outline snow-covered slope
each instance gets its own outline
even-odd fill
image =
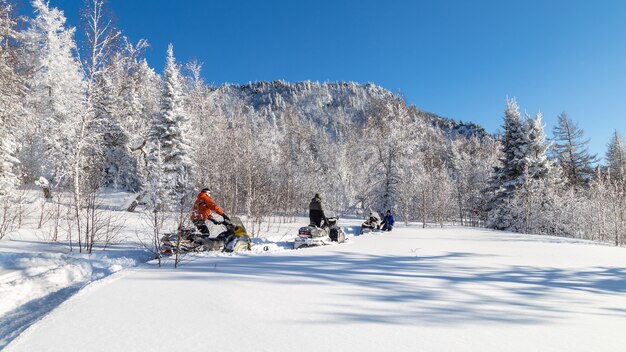
[[[347,124],[351,122],[358,124],[363,123],[365,111],[370,108],[373,102],[380,99],[390,99],[395,95],[391,91],[371,83],[363,84],[352,82],[327,82],[323,83],[307,81],[297,82],[274,81],[270,82],[261,81],[240,85],[227,84],[213,88],[212,100],[218,109],[228,116],[234,113],[228,113],[231,109],[236,108],[241,104],[252,107],[255,112],[271,121],[280,125],[280,120],[283,113],[290,109],[297,112],[308,121],[334,136],[336,132],[346,128]],[[411,107],[411,112],[415,117],[419,117],[437,127],[451,138],[461,135],[467,137],[475,136],[481,138],[487,138],[488,134],[482,127],[474,123],[469,123],[439,116],[433,113],[422,111],[415,107]]]
[[[427,229],[400,227],[391,233],[366,235],[352,238],[347,244],[292,251],[280,251],[239,256],[196,256],[177,269],[147,265],[125,270],[82,290],[12,342],[7,351],[295,351],[622,351],[626,343],[626,250],[587,242],[461,228]]]

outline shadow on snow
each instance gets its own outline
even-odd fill
[[[41,298],[33,300],[5,314],[0,321],[0,350],[7,346],[9,343],[30,326],[41,319],[81,289],[85,284],[78,284],[57,291],[49,294]]]
[[[626,293],[626,268],[600,267],[578,270],[525,266],[509,266],[502,270],[466,264],[463,260],[479,255],[469,253],[455,252],[433,256],[385,256],[354,254],[337,251],[329,255],[276,255],[201,259],[187,263],[177,269],[164,269],[174,271],[170,277],[182,280],[194,279],[205,280],[256,280],[291,285],[302,284],[304,278],[306,284],[321,285],[335,285],[339,283],[347,287],[336,301],[336,305],[322,323],[366,322],[396,324],[461,324],[473,322],[531,324],[561,319],[574,309],[596,309],[595,314],[603,314],[592,300],[600,295],[618,295]],[[341,312],[346,303],[351,306],[350,313]],[[605,311],[620,312],[614,307],[605,307]],[[571,293],[585,293],[574,298]]]

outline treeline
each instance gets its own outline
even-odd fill
[[[606,156],[607,164],[596,168],[597,157],[589,153],[587,148],[588,140],[583,140],[583,133],[565,112],[559,115],[551,142],[546,141],[540,114],[532,118],[528,115],[521,118],[516,100],[508,100],[506,105],[501,146],[503,156],[494,170],[487,193],[491,195],[486,206],[486,225],[491,228],[529,233],[556,235],[612,242],[616,245],[623,245],[626,240],[626,152],[623,138],[616,131],[609,144]]]
[[[74,220],[82,219],[89,197],[106,187],[137,193],[150,209],[184,213],[198,189],[208,185],[227,212],[244,215],[259,221],[270,214],[302,214],[311,195],[320,192],[328,208],[348,214],[393,209],[401,220],[443,224],[450,222],[518,231],[624,242],[624,144],[617,132],[608,151],[606,167],[596,167],[596,160],[588,155],[581,131],[563,114],[551,148],[545,138],[540,118],[521,117],[514,101],[508,101],[502,138],[489,137],[479,126],[454,122],[407,105],[403,99],[373,84],[264,82],[216,87],[203,83],[200,63],[177,64],[171,44],[165,56],[165,71],[159,75],[149,66],[143,54],[148,44],[144,39],[134,44],[112,25],[103,0],[89,0],[83,12],[84,44],[76,45],[74,29],[66,26],[63,13],[40,0],[33,0],[33,18],[16,18],[11,0],[0,0],[0,195],[8,218],[19,185],[49,182],[52,190],[71,194]]]

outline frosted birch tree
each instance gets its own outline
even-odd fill
[[[117,40],[121,38],[121,32],[114,27],[108,10],[105,6],[106,0],[86,0],[82,13],[82,19],[84,26],[85,41],[86,45],[85,50],[85,61],[83,66],[86,72],[88,91],[90,92],[98,74],[109,60]]]

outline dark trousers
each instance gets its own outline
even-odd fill
[[[315,226],[320,227],[322,226],[322,222],[325,218],[323,211],[319,210],[310,210],[309,212],[310,224]]]
[[[195,225],[199,232],[203,234],[209,234],[209,230],[204,220],[192,220],[194,225]]]

